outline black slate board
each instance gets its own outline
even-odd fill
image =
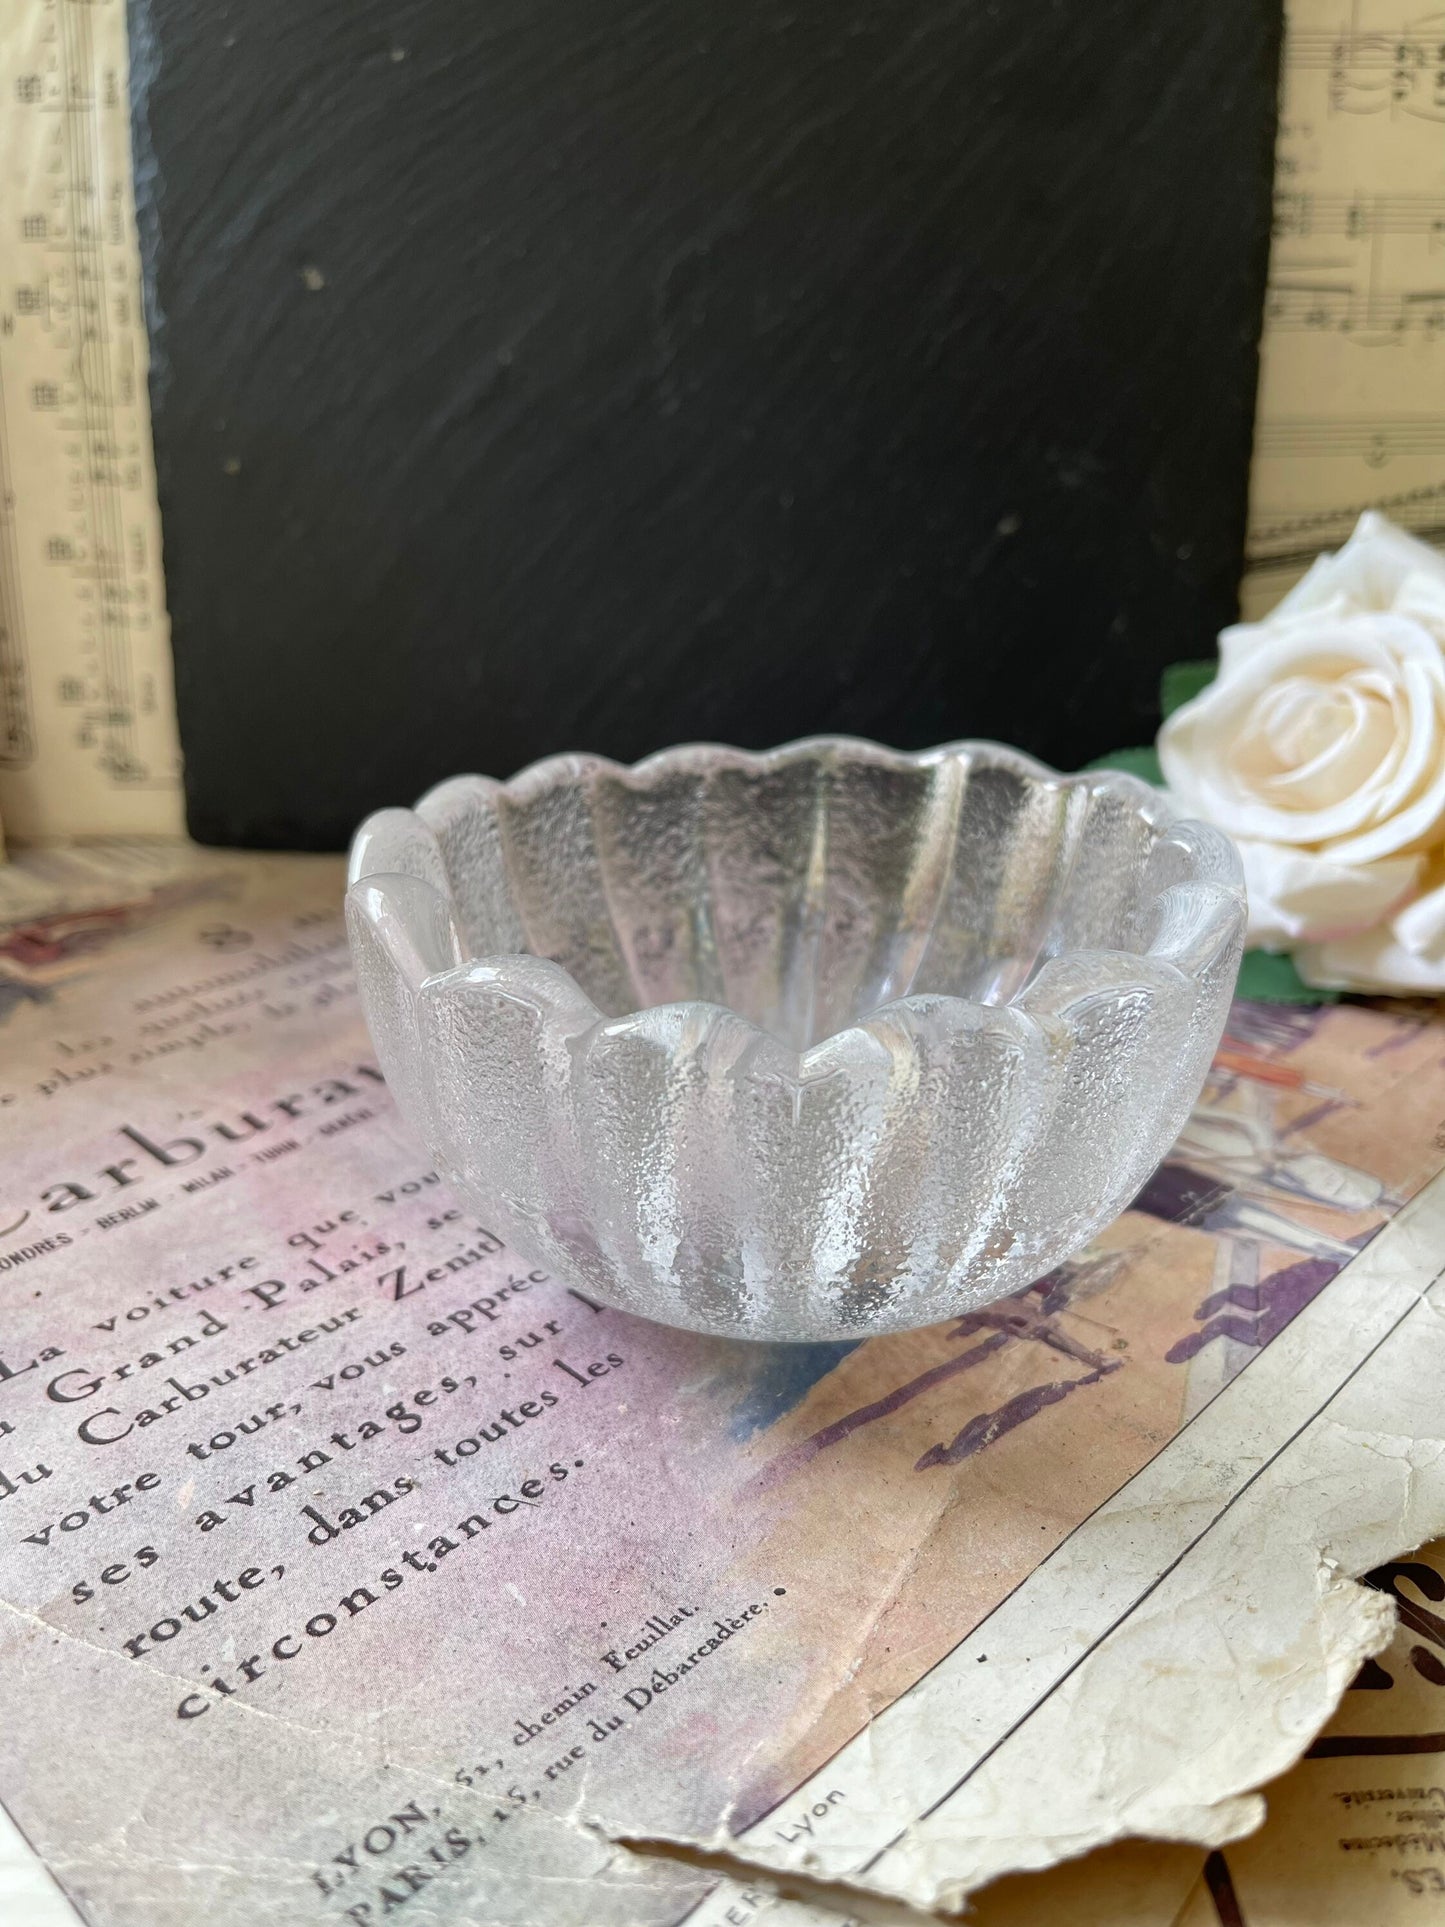
[[[1235,608],[1267,235],[1279,11],[1269,0],[892,1],[864,9],[850,0],[232,0],[131,0],[142,219],[152,302],[154,411],[191,827],[205,841],[336,847],[363,812],[465,768],[505,774],[545,752],[587,747],[629,760],[673,740],[708,738],[759,746],[818,729],[858,732],[910,747],[971,733],[1012,739],[1064,767],[1152,731],[1160,665],[1206,651]]]

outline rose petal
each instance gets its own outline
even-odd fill
[[[1414,889],[1424,866],[1422,857],[1399,858],[1363,866],[1343,864],[1324,856],[1276,844],[1242,839],[1236,842],[1245,873],[1249,914],[1248,929],[1251,942],[1275,948],[1288,947],[1302,939],[1317,940],[1366,929],[1382,922]]]
[[[1402,945],[1391,930],[1383,927],[1340,940],[1300,947],[1293,952],[1294,961],[1303,980],[1312,987],[1379,993],[1434,994],[1445,991],[1445,959],[1415,954]]]
[[[1445,821],[1445,692],[1438,677],[1417,663],[1404,664],[1404,686],[1409,699],[1409,733],[1399,770],[1385,792],[1374,799],[1374,827],[1334,843],[1332,853],[1341,862],[1368,862],[1437,840]]]
[[[1261,623],[1230,625],[1220,634],[1220,680],[1229,677],[1248,660],[1260,643],[1299,623],[1313,624],[1355,614],[1388,611],[1411,618],[1431,633],[1438,644],[1445,648],[1445,557],[1373,511],[1367,511],[1339,552],[1319,556],[1304,576]]]
[[[1344,595],[1326,598],[1319,606],[1292,618],[1281,614],[1279,607],[1261,622],[1227,626],[1219,635],[1220,667],[1215,683],[1227,681],[1248,664],[1255,650],[1262,644],[1290,634],[1316,635],[1322,621],[1345,621],[1358,612]]]
[[[1234,835],[1283,843],[1315,845],[1372,830],[1412,799],[1394,758],[1384,759],[1377,775],[1329,807],[1303,810],[1273,807],[1232,764],[1235,747],[1249,734],[1256,705],[1292,676],[1327,682],[1358,672],[1379,671],[1409,707],[1406,728],[1415,748],[1414,762],[1428,766],[1432,737],[1445,738],[1445,659],[1431,637],[1416,625],[1386,614],[1291,626],[1290,631],[1261,643],[1232,676],[1215,682],[1168,718],[1159,734],[1158,749],[1166,781],[1193,810]],[[1418,825],[1379,854],[1387,854],[1421,834]],[[1408,676],[1404,665],[1414,662],[1420,673]],[[1435,759],[1445,769],[1445,750]]]
[[[1276,808],[1321,809],[1349,798],[1373,778],[1396,750],[1400,731],[1395,692],[1377,672],[1359,672],[1328,684],[1294,676],[1278,683],[1256,702],[1246,734],[1236,746],[1232,760],[1243,775],[1252,747],[1259,763],[1254,778],[1261,793]]]
[[[1414,622],[1428,631],[1441,646],[1445,648],[1445,578],[1438,578],[1416,569],[1403,583],[1395,599],[1393,612]]]
[[[1268,621],[1307,612],[1315,613],[1336,598],[1343,598],[1354,610],[1377,611],[1394,609],[1404,584],[1416,573],[1437,580],[1445,589],[1445,558],[1373,510],[1362,514],[1351,536],[1339,551],[1319,557],[1305,576],[1279,603]]]
[[[1437,851],[1425,872],[1423,892],[1384,925],[1346,938],[1301,947],[1295,954],[1295,962],[1306,982],[1319,987],[1419,994],[1445,991],[1445,851]]]
[[[1445,991],[1445,558],[1371,511],[1336,555],[1323,555],[1264,623],[1235,625],[1220,637],[1220,672],[1213,685],[1171,717],[1158,738],[1165,779],[1182,805],[1232,833],[1239,843],[1250,894],[1250,931],[1255,941],[1292,947],[1305,980],[1322,986],[1411,991]]]
[[[1409,954],[1434,962],[1445,963],[1445,879],[1419,896],[1394,916],[1392,928],[1397,941]],[[1441,875],[1438,857],[1427,881]]]

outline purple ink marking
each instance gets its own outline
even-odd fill
[[[936,1466],[957,1464],[981,1451],[1049,1406],[1061,1401],[1077,1390],[1095,1383],[1124,1363],[1121,1359],[1106,1359],[1094,1370],[1077,1380],[1053,1382],[1029,1389],[1017,1395],[995,1411],[975,1415],[948,1445],[935,1444],[916,1461],[915,1470],[922,1471]]]
[[[876,1401],[848,1413],[773,1459],[763,1470],[756,1483],[760,1490],[769,1490],[827,1448],[837,1444],[862,1427],[888,1415],[949,1378],[971,1368],[1009,1343],[1009,1333],[997,1330],[979,1344],[899,1386]]]
[[[1169,1364],[1185,1363],[1213,1341],[1224,1337],[1255,1348],[1269,1344],[1343,1267],[1335,1259],[1306,1259],[1273,1273],[1252,1290],[1233,1286],[1204,1300],[1196,1316],[1209,1318],[1203,1328],[1178,1340],[1165,1355]],[[1212,1309],[1222,1304],[1244,1307],[1245,1315],[1210,1315]]]

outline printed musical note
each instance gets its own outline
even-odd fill
[[[1281,190],[1275,197],[1275,238],[1286,239],[1339,236],[1360,240],[1378,234],[1425,235],[1436,249],[1445,255],[1445,195],[1405,193],[1373,195],[1318,195],[1310,192]]]
[[[1445,118],[1445,14],[1438,13],[1400,26],[1368,28],[1361,24],[1362,7],[1353,7],[1349,24],[1334,29],[1295,24],[1302,17],[1325,9],[1292,7],[1287,59],[1291,76],[1321,73],[1327,78],[1327,105],[1329,113],[1407,113],[1435,119]]]
[[[1333,329],[1365,345],[1389,343],[1416,329],[1427,334],[1445,328],[1445,286],[1429,289],[1378,290],[1342,282],[1293,280],[1272,282],[1265,307],[1267,324],[1276,331]]]
[[[1270,281],[1264,317],[1244,601],[1246,616],[1261,615],[1321,548],[1339,545],[1364,509],[1376,506],[1429,540],[1445,537],[1445,131],[1445,10],[1409,17],[1395,0],[1287,0]]]
[[[1339,418],[1281,419],[1256,425],[1256,451],[1266,456],[1307,455],[1313,458],[1343,456],[1360,458],[1376,469],[1402,456],[1445,451],[1445,416],[1360,419]]]
[[[6,284],[0,287],[0,812],[15,835],[173,832],[182,825],[179,767],[146,382],[147,351],[132,193],[125,9],[77,0],[28,0],[7,9],[0,35],[0,219]]]

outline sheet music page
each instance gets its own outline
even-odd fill
[[[1265,613],[1320,550],[1339,546],[1363,510],[1374,506],[1427,540],[1445,540],[1445,12],[1385,0],[1288,0],[1276,173],[1276,227],[1264,324],[1243,608],[1248,619]]]
[[[0,15],[0,244],[5,270],[0,287],[0,815],[11,837],[162,834],[180,831],[183,812],[147,383],[148,353],[134,207],[125,0],[8,0]]]

